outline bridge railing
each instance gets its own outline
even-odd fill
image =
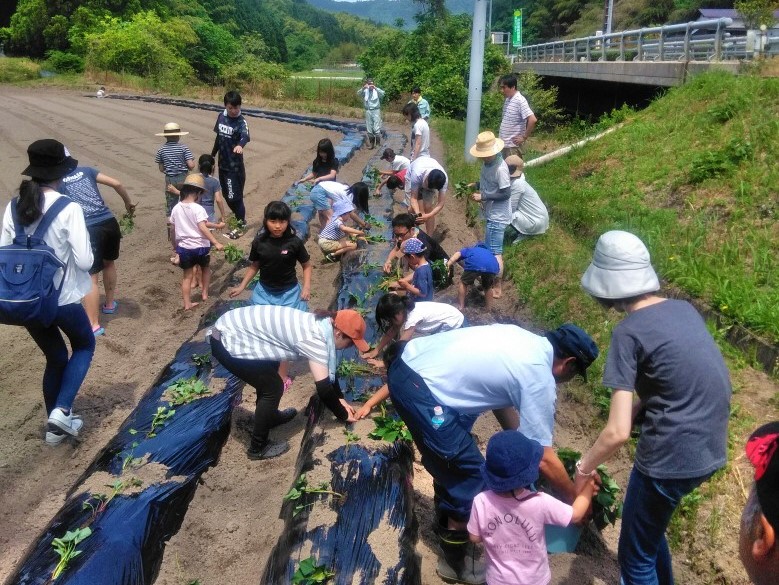
[[[777,49],[777,39],[764,34],[760,36],[732,36],[725,28],[733,22],[728,17],[680,24],[624,31],[605,35],[551,42],[521,47],[517,51],[516,58],[525,61],[563,62],[612,61],[714,61],[750,58],[761,51],[772,53]]]

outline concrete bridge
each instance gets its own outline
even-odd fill
[[[712,69],[722,69],[736,73],[743,62],[759,57],[779,54],[779,36],[773,36],[775,31],[748,31],[746,36],[732,36],[725,28],[732,22],[729,17],[683,24],[618,32],[612,34],[538,44],[519,48],[513,59],[513,71],[533,70],[540,76],[660,87],[680,86],[689,76]]]

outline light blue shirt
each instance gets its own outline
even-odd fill
[[[361,88],[356,92],[363,100],[365,109],[372,110],[379,109],[381,100],[384,97],[385,93],[382,89],[374,86],[374,89],[365,88]]]

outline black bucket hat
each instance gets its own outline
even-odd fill
[[[63,144],[53,139],[44,139],[33,142],[27,149],[29,165],[21,174],[40,180],[50,181],[62,178],[72,172],[78,166],[78,161],[70,156],[70,154]]]

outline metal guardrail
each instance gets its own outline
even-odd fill
[[[680,24],[632,30],[597,36],[551,42],[521,47],[513,57],[518,60],[540,62],[642,61],[716,61],[752,58],[761,55],[779,55],[779,37],[773,36],[776,31],[750,31],[744,36],[734,36],[725,29],[733,22],[729,17]]]

